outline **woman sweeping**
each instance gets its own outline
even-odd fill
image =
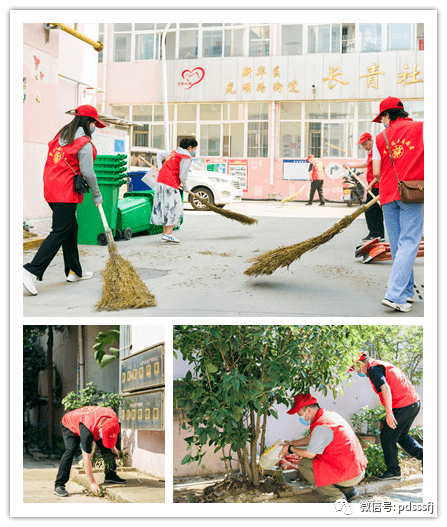
[[[195,156],[196,150],[198,143],[194,138],[184,138],[177,149],[171,152],[162,152],[157,155],[157,162],[159,166],[163,162],[159,172],[154,190],[154,201],[151,219],[151,223],[157,225],[163,225],[163,230],[162,243],[179,243],[179,240],[172,235],[174,228],[179,225],[183,216],[183,202],[179,187],[183,186],[183,192],[187,192],[187,178],[191,163],[191,158]]]
[[[99,120],[97,111],[92,105],[81,105],[75,111],[75,117],[69,124],[65,125],[49,143],[49,149],[43,175],[44,189],[44,197],[52,211],[52,229],[49,235],[43,242],[31,263],[24,264],[23,284],[26,290],[33,295],[37,295],[36,280],[41,281],[44,273],[58,251],[62,246],[66,280],[72,282],[92,278],[93,274],[83,269],[80,263],[77,242],[78,226],[76,216],[76,205],[83,202],[83,195],[75,191],[74,186],[75,173],[80,174],[84,177],[92,192],[93,200],[97,207],[102,201],[102,197],[97,182],[93,166],[96,155],[96,149],[91,141],[92,134],[96,127],[105,128],[105,124]]]

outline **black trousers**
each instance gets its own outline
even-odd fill
[[[316,191],[318,191],[318,195],[319,197],[320,203],[324,204],[323,189],[323,180],[312,180],[311,183],[309,200],[308,203],[312,204],[315,192]]]
[[[65,274],[67,277],[70,270],[80,277],[82,276],[82,268],[80,263],[77,242],[78,226],[76,216],[76,203],[48,203],[53,212],[52,221],[52,229],[49,235],[43,242],[31,263],[25,264],[23,267],[36,276],[41,280],[45,271],[61,247],[63,251]]]
[[[55,482],[55,488],[59,486],[65,486],[69,479],[73,458],[81,452],[80,445],[80,437],[64,426],[62,426],[62,434],[65,446],[65,450],[61,458],[59,468]],[[116,464],[115,457],[111,450],[103,446],[101,439],[95,442],[98,446],[103,457],[107,458],[107,463],[105,463],[105,478],[116,473]]]
[[[396,429],[389,428],[386,421],[380,434],[380,439],[385,461],[388,471],[394,474],[400,474],[400,467],[398,461],[398,444],[410,455],[422,461],[423,459],[423,447],[415,440],[408,435],[408,433],[413,422],[420,410],[420,401],[402,408],[392,409],[397,423]]]
[[[369,229],[369,236],[380,238],[384,238],[385,234],[384,229],[384,225],[383,214],[381,206],[377,202],[369,208],[365,213],[365,217],[368,229]],[[375,196],[379,195],[379,188],[374,188],[370,190]],[[373,199],[369,193],[367,193],[366,204],[370,202]]]

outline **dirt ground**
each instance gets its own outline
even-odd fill
[[[274,477],[268,476],[263,479],[257,488],[248,482],[227,479],[210,485],[199,484],[183,490],[174,490],[173,503],[250,503],[269,502],[318,503],[323,501],[320,495],[309,487],[298,490],[288,483],[280,481]],[[400,463],[403,480],[411,475],[422,474],[421,462],[413,458],[404,458]],[[369,483],[379,481],[374,476],[363,480],[359,487],[365,486]],[[302,477],[298,472],[298,480],[307,483]]]

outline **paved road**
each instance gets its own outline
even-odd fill
[[[249,258],[279,247],[294,244],[320,234],[353,210],[341,204],[328,204],[324,207],[305,207],[303,203],[290,203],[282,206],[277,202],[245,202],[231,205],[232,210],[257,218],[258,225],[245,226],[210,212],[185,211],[184,223],[175,234],[182,242],[178,245],[160,244],[160,236],[136,235],[131,240],[117,242],[120,255],[131,261],[157,301],[157,307],[101,313],[94,307],[101,297],[103,284],[101,273],[108,259],[107,247],[80,245],[81,263],[94,274],[93,279],[76,283],[65,282],[61,253],[57,255],[38,286],[39,295],[32,297],[23,292],[23,316],[85,316],[94,317],[115,316],[174,317],[178,316],[217,317],[327,316],[336,317],[420,317],[424,315],[423,290],[424,258],[416,258],[415,279],[418,291],[413,311],[404,315],[390,310],[381,305],[391,267],[391,261],[363,264],[354,258],[354,250],[366,233],[365,217],[360,217],[328,243],[306,254],[287,269],[279,269],[270,276],[250,278],[243,273],[252,264],[246,263]],[[27,262],[31,260],[36,250],[24,251],[23,260]],[[29,221],[44,231],[49,228],[49,223]]]

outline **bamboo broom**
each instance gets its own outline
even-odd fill
[[[113,239],[113,235],[111,230],[108,226],[106,218],[101,203],[98,208],[104,225],[109,255],[109,259],[102,274],[104,278],[104,286],[101,300],[95,305],[98,311],[104,310],[113,311],[134,308],[152,307],[157,305],[155,298],[150,292],[139,276],[134,266],[127,260],[121,257],[118,252],[117,246]]]
[[[359,207],[350,215],[346,216],[322,234],[297,244],[278,248],[252,258],[247,261],[254,262],[252,266],[246,269],[243,273],[249,276],[270,275],[276,270],[281,267],[289,267],[291,263],[298,259],[307,252],[313,250],[326,243],[348,226],[371,206],[379,200],[379,195],[367,204]]]
[[[238,222],[244,224],[249,225],[254,224],[258,222],[258,220],[245,215],[228,210],[224,210],[212,204],[208,201],[202,198],[196,194],[190,191],[188,191],[191,196],[196,199],[200,202],[207,208],[211,211],[230,219]],[[144,159],[140,157],[147,165],[158,170],[156,167]]]
[[[280,203],[281,204],[283,204],[287,202],[291,201],[297,197],[302,191],[305,187],[307,185],[308,181],[306,181],[306,183],[300,188],[298,192],[292,195],[287,198],[283,199]]]

